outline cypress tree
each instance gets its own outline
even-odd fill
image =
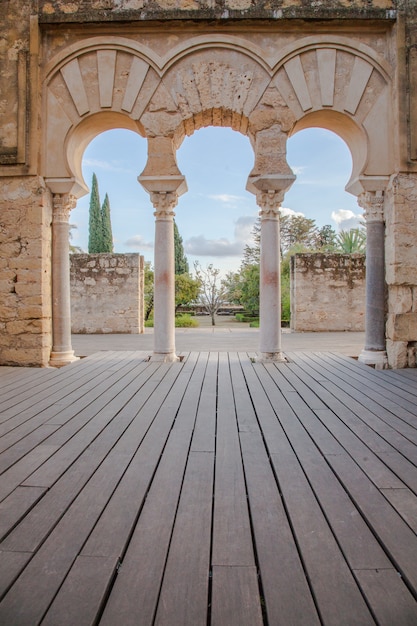
[[[111,223],[110,210],[110,204],[107,192],[101,209],[102,231],[102,237],[101,248],[100,252],[113,253],[113,240]]]
[[[89,212],[89,230],[88,253],[97,253],[101,252],[102,232],[102,217],[99,194],[98,184],[96,175],[93,173],[91,190]]]
[[[189,266],[187,258],[184,251],[182,237],[180,236],[176,222],[174,221],[174,243],[175,265],[175,274],[183,274],[189,272]]]

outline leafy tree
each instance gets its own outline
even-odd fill
[[[200,301],[205,309],[211,317],[213,327],[215,324],[215,315],[221,306],[226,300],[226,288],[220,278],[220,270],[214,267],[210,263],[204,270],[201,266],[197,260],[194,264],[195,273],[200,285]]]
[[[177,311],[180,306],[189,304],[197,300],[200,292],[200,281],[194,278],[188,273],[184,273],[175,275],[175,310]]]
[[[362,253],[363,255],[366,251],[366,231],[362,228],[355,228],[348,231],[341,230],[336,237],[336,251],[346,254]]]
[[[330,225],[326,225],[317,230],[315,246],[318,250],[325,252],[330,252],[334,251],[336,244],[336,239],[337,235],[335,229]]]
[[[244,249],[244,253],[242,263],[242,267],[246,265],[259,264],[260,262],[260,251],[261,229],[261,221],[259,216],[254,224],[251,232],[251,236],[253,241],[252,245],[246,244]]]
[[[280,218],[280,224],[281,236],[280,240],[281,244],[281,257],[295,244],[302,244],[308,249],[314,249],[317,236],[317,228],[314,220],[298,215],[282,215]]]
[[[110,212],[110,204],[108,194],[106,193],[104,201],[101,210],[102,238],[101,236],[100,252],[106,253],[113,253],[113,241],[111,221]]]
[[[259,304],[260,298],[260,265],[255,263],[256,264],[247,265],[242,268],[241,275],[241,296],[240,301],[246,310],[253,314],[258,314],[260,306]]]
[[[102,230],[102,214],[101,210],[97,177],[95,173],[93,173],[89,209],[89,230],[88,253],[97,253],[101,252]]]
[[[153,309],[154,301],[154,273],[151,266],[151,263],[147,261],[144,268],[144,289],[145,311],[145,321],[148,321],[151,315]]]
[[[174,219],[174,244],[175,266],[175,274],[178,275],[185,274],[189,272],[189,266],[187,258],[185,254],[183,245],[183,241],[176,223]]]

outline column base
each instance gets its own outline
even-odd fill
[[[256,357],[255,362],[265,363],[272,362],[287,362],[286,358],[285,357],[282,352],[283,351],[279,351],[275,352],[263,352],[258,356]]]
[[[358,357],[358,361],[364,364],[369,365],[374,365],[375,369],[386,369],[388,366],[387,353],[383,350],[371,350],[363,349]]]
[[[51,354],[49,362],[49,366],[59,368],[69,364],[78,360],[79,360],[79,357],[75,356],[74,351],[70,350],[65,352],[51,352]]]
[[[152,362],[171,363],[180,361],[180,358],[174,353],[159,353],[155,352],[150,356],[149,360]]]

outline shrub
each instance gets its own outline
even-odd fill
[[[182,328],[191,327],[198,327],[199,325],[198,321],[195,318],[190,315],[186,314],[184,315],[180,315],[175,318],[175,326],[178,327]]]
[[[259,328],[259,319],[255,320],[254,320],[249,324],[250,328]]]

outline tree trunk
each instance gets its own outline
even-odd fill
[[[212,322],[212,326],[215,326],[215,315],[213,312],[211,315]]]

